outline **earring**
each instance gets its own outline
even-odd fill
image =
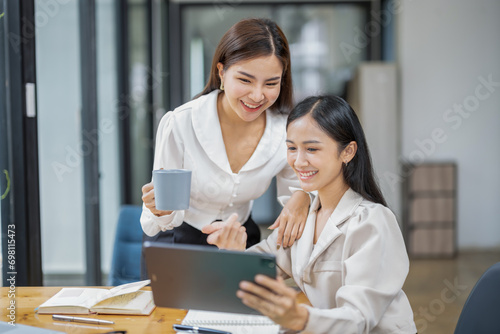
[[[346,169],[348,165],[348,164],[347,160],[345,163],[344,161],[345,164]]]
[[[220,90],[223,91],[224,91],[224,85],[222,80],[221,79]]]

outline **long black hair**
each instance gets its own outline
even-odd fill
[[[343,165],[342,169],[344,178],[349,186],[367,200],[387,206],[386,202],[375,179],[368,147],[362,127],[356,114],[349,104],[341,98],[336,96],[313,96],[307,98],[298,104],[291,112],[288,117],[287,126],[297,119],[310,114],[322,130],[330,137],[338,143],[338,150],[339,154],[345,149],[350,142],[355,141],[357,144],[357,151],[354,157],[347,165]]]

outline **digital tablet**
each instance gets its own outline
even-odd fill
[[[155,304],[160,307],[204,310],[237,313],[258,314],[258,312],[244,305],[236,295],[241,280],[253,281],[256,274],[262,274],[276,278],[276,263],[274,255],[268,254],[220,250],[214,247],[197,245],[175,244],[168,244],[146,241],[144,245],[146,262]]]

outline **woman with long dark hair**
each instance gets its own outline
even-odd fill
[[[355,113],[347,102],[340,97],[332,96],[319,96],[307,98],[300,103],[289,116],[287,122],[287,126],[295,120],[302,117],[310,113],[312,117],[316,122],[332,139],[338,143],[340,151],[344,150],[353,140],[357,145],[357,153],[349,163],[344,162],[342,171],[345,180],[348,186],[368,200],[387,206],[386,202],[375,180],[369,150],[362,127]],[[336,113],[331,111],[336,109]]]
[[[200,230],[206,225],[218,220],[225,220],[233,213],[237,213],[248,233],[247,247],[260,241],[260,231],[250,216],[253,201],[266,191],[272,180],[276,176],[279,199],[285,206],[272,228],[279,226],[278,244],[289,246],[301,235],[307,215],[310,199],[308,194],[300,190],[298,179],[286,161],[285,129],[286,117],[292,107],[292,84],[289,46],[285,36],[276,23],[267,19],[245,19],[232,26],[220,40],[214,55],[208,83],[202,92],[191,101],[166,114],[160,122],[157,133],[154,162],[154,169],[188,169],[192,171],[190,206],[188,210],[172,211],[161,211],[156,209],[153,182],[147,184],[142,187],[143,210],[141,220],[145,240],[164,242],[207,245],[206,236]],[[143,277],[147,273],[143,265]]]
[[[277,250],[275,245],[277,234],[273,233],[269,238],[252,247],[247,251],[275,253],[279,275],[277,279],[261,275],[255,276],[255,282],[241,282],[237,294],[244,304],[261,312],[283,327],[307,333],[385,333],[416,333],[412,309],[402,288],[409,269],[409,262],[400,228],[393,213],[386,207],[384,199],[374,178],[368,148],[360,122],[351,107],[342,98],[331,96],[317,96],[308,98],[296,106],[289,116],[287,126],[288,162],[299,178],[302,189],[309,192],[317,190],[317,195],[312,202],[303,236],[290,248]],[[233,216],[226,221],[205,227],[203,231],[209,234],[208,242],[223,248],[243,250],[246,234]],[[282,279],[292,277],[296,284],[308,298],[313,307],[296,303],[296,291],[285,284]]]

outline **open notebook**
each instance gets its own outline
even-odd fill
[[[195,326],[221,330],[230,332],[234,334],[279,334],[280,326],[276,324],[266,316],[258,315],[241,314],[233,313],[218,312],[195,310],[189,310],[182,322],[183,325]]]

